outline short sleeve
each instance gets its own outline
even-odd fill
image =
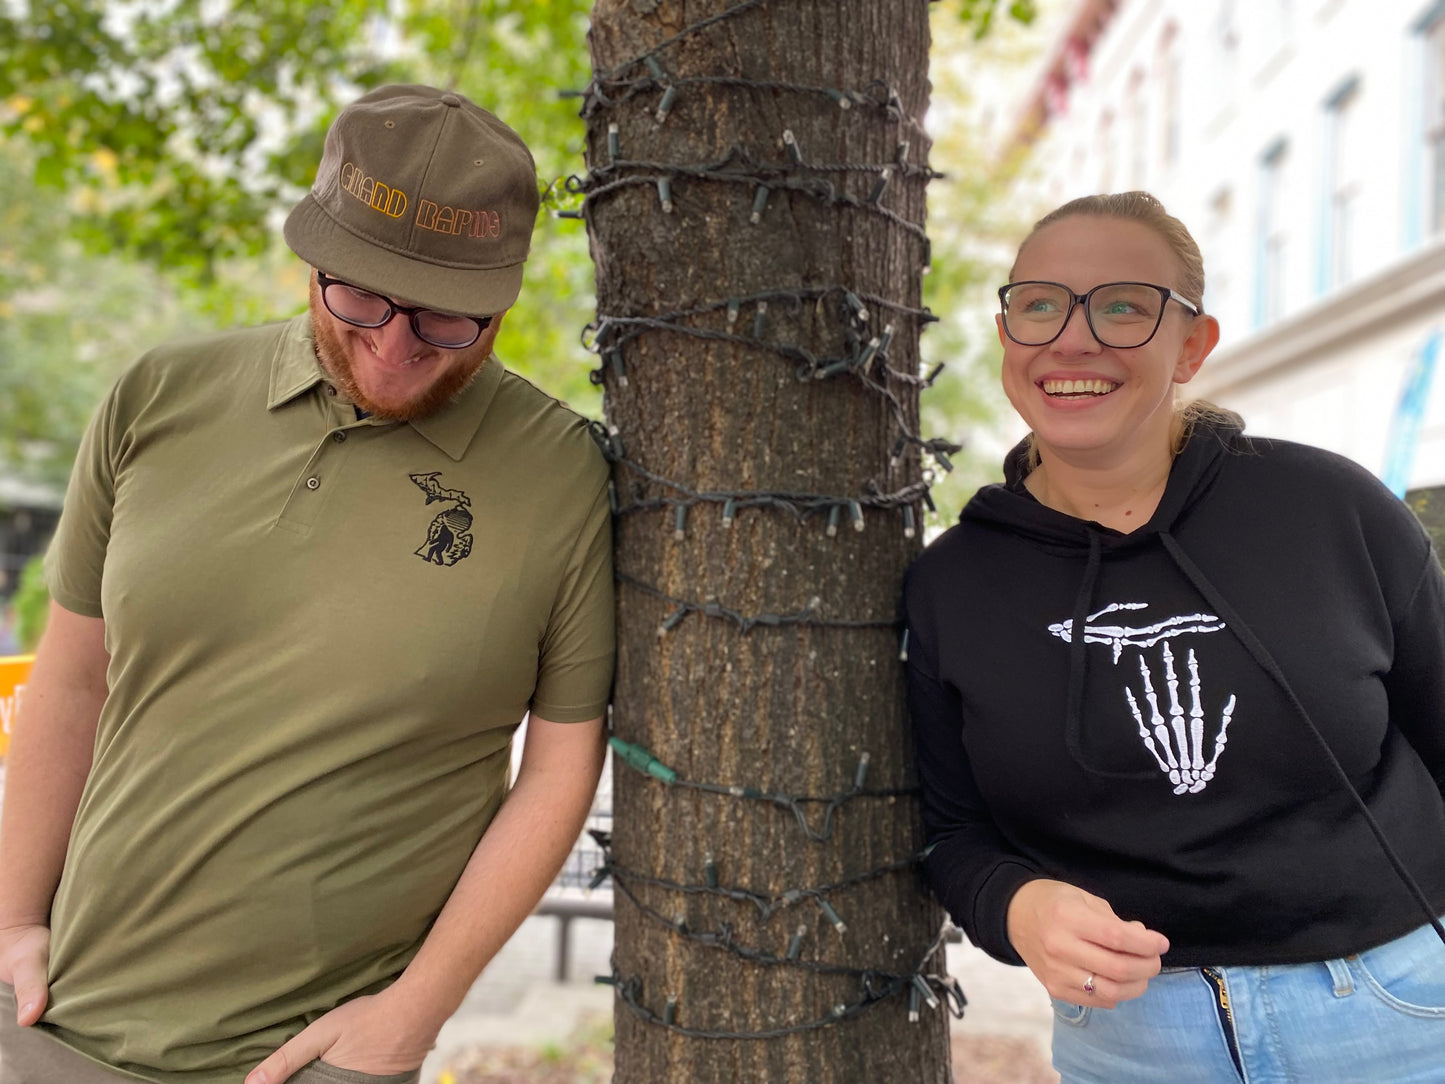
[[[537,682],[531,705],[531,713],[553,722],[580,722],[602,716],[610,696],[615,652],[615,617],[610,504],[604,482],[582,524],[563,576],[541,643]]]
[[[73,466],[60,520],[44,560],[45,581],[52,598],[67,610],[88,617],[103,617],[101,595],[103,572],[109,542],[115,493],[116,450],[120,439],[118,416],[119,384],[101,404],[89,424]]]

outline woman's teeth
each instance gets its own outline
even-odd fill
[[[1046,380],[1041,382],[1042,391],[1051,396],[1066,397],[1101,396],[1110,393],[1118,387],[1117,383],[1100,379],[1088,379],[1086,380]]]

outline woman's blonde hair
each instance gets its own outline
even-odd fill
[[[1149,228],[1165,242],[1179,264],[1180,276],[1178,283],[1169,284],[1203,313],[1202,302],[1205,286],[1203,259],[1197,244],[1183,223],[1167,212],[1159,200],[1147,192],[1130,191],[1121,193],[1091,195],[1072,200],[1046,215],[1038,221],[1018,249],[1019,255],[1040,230],[1060,220],[1077,216],[1113,218],[1137,222]],[[1009,278],[1013,280],[1014,272],[1011,268]]]
[[[1205,285],[1203,259],[1197,244],[1182,222],[1168,213],[1157,198],[1143,190],[1081,197],[1068,202],[1041,218],[1019,246],[1018,256],[1040,230],[1058,221],[1077,216],[1113,218],[1137,222],[1151,229],[1168,247],[1179,265],[1179,279],[1172,287],[1204,313],[1202,302]],[[1181,451],[1198,423],[1243,427],[1243,419],[1236,413],[1201,399],[1177,401],[1171,425],[1171,451],[1176,455]],[[1028,470],[1036,468],[1041,460],[1036,442],[1031,432],[1028,436]],[[1008,278],[1015,278],[1012,267]]]

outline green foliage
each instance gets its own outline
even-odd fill
[[[591,0],[336,0],[325,5],[292,0],[12,0],[0,6],[0,163],[0,183],[12,196],[0,222],[0,461],[55,481],[69,461],[85,418],[118,368],[146,346],[174,331],[281,318],[305,304],[305,269],[278,243],[280,218],[313,179],[326,128],[341,104],[382,81],[416,81],[455,88],[504,117],[532,147],[543,183],[555,194],[566,174],[582,170],[583,125],[563,91],[582,88],[590,78],[585,40]],[[592,314],[594,291],[584,226],[543,213],[535,236],[526,287],[497,344],[504,361],[586,414],[600,413],[600,395],[585,377],[594,360],[577,341]],[[930,215],[936,262],[928,293],[937,312],[959,310],[995,272],[976,238],[1005,232],[1010,216],[998,214],[999,185],[989,155],[952,124],[942,125],[934,162],[958,179],[935,186]],[[952,372],[925,402],[934,433],[971,426],[993,408],[987,344],[993,333],[951,321],[926,339],[926,350],[952,361]],[[945,0],[938,7],[936,56],[991,48],[1034,9],[1031,0]]]
[[[997,308],[996,287],[1005,280],[1017,244],[1040,210],[1014,195],[1019,165],[1005,154],[996,131],[990,132],[987,106],[978,88],[992,88],[995,100],[1005,74],[1025,68],[1039,46],[1018,20],[997,24],[985,38],[977,32],[977,0],[946,0],[936,6],[931,77],[935,89],[929,128],[937,136],[929,158],[946,176],[929,186],[928,227],[933,243],[933,268],[924,281],[924,301],[941,319],[923,337],[923,358],[946,361],[948,369],[920,400],[924,432],[963,440],[965,452],[953,458],[955,470],[937,480],[933,496],[939,512],[929,520],[932,527],[949,526],[978,486],[1001,478],[1000,463],[1014,434],[998,432],[1015,416],[1001,389],[999,369],[1001,354],[992,314]]]
[[[590,79],[586,37],[591,0],[454,0],[449,5],[416,1],[402,24],[420,81],[455,87],[507,121],[530,146],[552,206],[571,202],[560,192],[566,175],[582,171],[585,131],[575,99],[563,97],[563,92],[582,89]],[[585,226],[576,220],[558,220],[544,209],[536,227],[524,290],[498,341],[498,352],[508,366],[521,372],[586,415],[600,417],[601,395],[586,376],[597,360],[580,346],[580,330],[592,318],[595,290]]]
[[[972,29],[975,38],[980,39],[990,32],[997,11],[1005,5],[1005,0],[959,0],[958,13],[961,20]],[[1009,17],[1022,24],[1030,24],[1037,15],[1037,7],[1033,0],[1008,0],[1006,9]]]
[[[65,193],[36,187],[30,173],[34,152],[23,142],[0,140],[0,187],[7,195],[0,212],[0,459],[38,482],[63,485],[77,441],[91,411],[121,364],[157,338],[198,324],[155,269],[116,257],[88,255],[70,234],[74,216]]]
[[[43,580],[42,567],[42,558],[37,556],[27,563],[22,572],[18,588],[12,599],[16,617],[16,634],[23,652],[30,653],[34,651],[44,630],[49,606],[49,596]]]
[[[0,15],[0,101],[6,102],[5,132],[24,136],[36,147],[35,178],[45,186],[90,188],[102,197],[77,224],[96,251],[124,251],[208,281],[219,260],[262,252],[268,242],[266,210],[299,192],[316,160],[326,120],[338,102],[400,73],[373,48],[376,6],[363,0],[337,0],[323,5],[300,0],[247,3],[182,0],[162,5],[136,0],[52,0],[6,7]]]
[[[0,4],[0,133],[0,189],[8,193],[0,215],[0,467],[52,483],[63,482],[86,419],[122,365],[169,334],[288,317],[305,305],[305,268],[278,243],[280,218],[314,178],[327,126],[341,104],[386,79],[454,86],[508,120],[532,147],[545,185],[581,165],[582,123],[557,90],[582,87],[588,77],[585,43],[587,0],[374,4],[352,0],[324,5],[283,0],[174,0],[167,2],[62,0],[46,5]],[[544,215],[539,221],[526,289],[498,344],[504,360],[586,413],[598,414],[601,398],[585,377],[592,359],[577,342],[594,294],[584,228]]]

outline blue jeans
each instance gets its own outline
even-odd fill
[[[1306,964],[1167,970],[1151,981],[1145,994],[1109,1010],[1054,1001],[1053,1063],[1065,1084],[1368,1084],[1439,1084],[1445,1080],[1445,946],[1428,924],[1398,939],[1349,958]]]

